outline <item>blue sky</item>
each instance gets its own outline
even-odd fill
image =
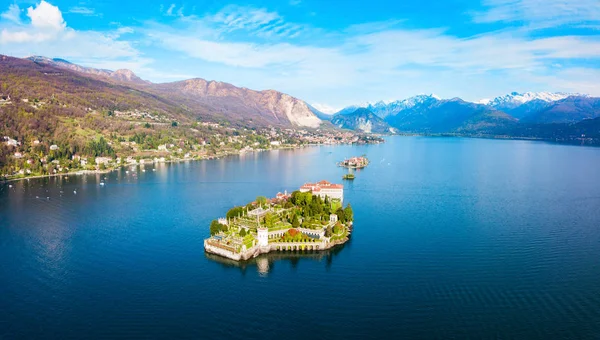
[[[326,111],[331,111],[348,105],[381,100],[401,99],[418,94],[433,93],[445,98],[458,97],[471,101],[498,96],[513,91],[552,91],[577,92],[600,95],[600,0],[451,0],[428,2],[412,0],[376,1],[273,0],[228,2],[220,1],[98,1],[39,0],[35,1],[4,1],[0,8],[0,53],[21,57],[34,54],[62,58],[87,66],[112,69],[129,68],[143,78],[156,82],[174,81],[194,77],[223,81],[254,89],[274,89],[294,95]]]

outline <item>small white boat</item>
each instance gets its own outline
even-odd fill
[[[73,193],[76,194],[77,194],[76,190],[74,190]]]
[[[100,185],[103,186],[106,184],[103,182],[101,182]]]

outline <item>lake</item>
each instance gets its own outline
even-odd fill
[[[135,170],[123,169],[108,174],[46,178],[0,184],[0,338],[192,337],[197,338],[451,338],[597,338],[600,334],[600,148],[559,145],[537,142],[454,138],[390,137],[385,144],[364,146],[328,146],[247,154],[218,160],[150,165]],[[348,243],[325,253],[272,253],[241,264],[204,254],[203,239],[208,237],[210,220],[223,216],[231,206],[245,204],[259,195],[272,197],[279,191],[293,191],[305,182],[325,179],[339,184],[345,171],[334,164],[349,156],[367,154],[372,164],[357,173],[354,182],[345,182],[345,201],[352,205],[355,216],[354,234]]]

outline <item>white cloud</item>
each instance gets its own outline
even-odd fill
[[[383,98],[401,98],[420,92],[437,92],[447,97],[460,96],[472,99],[497,95],[514,89],[515,83],[533,87],[545,85],[539,80],[551,72],[552,65],[563,60],[600,60],[600,37],[592,35],[586,36],[532,37],[520,30],[506,30],[465,37],[457,37],[442,29],[405,29],[397,27],[400,22],[385,22],[356,26],[344,31],[345,35],[323,35],[322,39],[304,39],[304,44],[269,40],[261,42],[251,38],[228,40],[228,30],[218,31],[206,26],[204,19],[188,18],[178,30],[164,27],[148,34],[154,43],[168,50],[216,65],[235,68],[235,73],[225,72],[213,76],[240,85],[258,88],[275,88],[314,102],[340,107],[349,104],[347,100],[374,101]],[[258,30],[279,17],[275,13],[259,12],[240,17],[224,15],[218,17],[230,29]],[[573,82],[589,88],[588,81]]]
[[[275,66],[285,66],[294,69],[302,68],[308,64],[312,67],[319,64],[328,66],[341,65],[350,68],[345,72],[354,73],[361,70],[388,72],[398,68],[416,65],[453,69],[470,72],[483,72],[497,70],[534,68],[542,66],[549,60],[556,59],[589,58],[600,58],[600,40],[596,37],[584,37],[570,36],[532,39],[507,33],[489,34],[465,38],[454,37],[441,30],[391,30],[382,32],[352,36],[330,47],[319,47],[286,43],[227,42],[219,39],[211,40],[183,34],[179,32],[154,32],[151,37],[168,49],[183,52],[190,56],[208,61],[239,67],[263,68]]]
[[[341,110],[339,108],[335,108],[326,104],[314,103],[315,104],[311,104],[314,108],[324,113],[329,114],[333,114]]]
[[[39,43],[57,38],[59,34],[65,30],[66,24],[58,7],[54,6],[43,0],[35,7],[28,7],[27,14],[30,20],[29,28],[24,29],[20,26],[16,30],[12,30],[4,28],[0,32],[0,44],[17,43]],[[14,12],[14,6],[12,10]],[[9,7],[9,13],[11,10]]]
[[[49,56],[59,56],[63,58],[81,58],[92,55],[96,58],[107,58],[111,60],[126,57],[136,57],[139,53],[129,42],[118,40],[119,36],[124,33],[121,29],[105,33],[94,31],[79,31],[68,27],[59,8],[45,1],[41,0],[38,4],[27,9],[27,16],[31,19],[29,23],[15,25],[14,20],[10,22],[0,21],[0,49],[5,53],[17,56],[24,56],[35,54]]]
[[[591,68],[575,67],[576,68],[563,69],[559,69],[547,74],[539,75],[532,75],[533,80],[537,83],[553,88],[555,91],[568,92],[585,93],[600,97],[600,83],[596,80],[600,79],[600,70]]]
[[[244,7],[231,5],[224,8],[213,16],[209,16],[203,19],[209,22],[216,24],[215,28],[227,32],[232,32],[237,30],[241,30],[263,37],[282,37],[293,38],[302,33],[303,29],[301,25],[285,22],[284,18],[275,12],[267,11],[266,9],[249,7]]]
[[[173,13],[173,12],[176,6],[174,5],[176,4],[171,4],[169,8],[167,9],[166,14],[166,15],[171,16],[175,15]]]
[[[80,6],[74,6],[76,7],[71,7],[67,13],[78,14],[86,16],[101,16],[101,14],[96,13],[94,9],[86,7]]]
[[[558,25],[583,23],[588,22],[600,22],[600,3],[596,0],[572,0],[568,1],[562,0],[484,0],[483,4],[488,10],[474,14],[474,21],[479,23],[502,22],[524,22],[532,25],[535,27],[550,27]]]
[[[8,9],[8,10],[0,14],[0,18],[19,24],[21,24],[21,20],[20,15],[21,10],[17,4],[11,4]]]
[[[356,102],[376,101],[383,98],[401,98],[420,93],[436,92],[445,97],[461,96],[466,99],[489,97],[516,90],[587,92],[600,95],[597,84],[598,70],[574,65],[600,61],[600,36],[596,34],[546,37],[518,27],[523,22],[540,27],[559,18],[560,22],[595,26],[591,15],[573,9],[567,14],[557,14],[559,0],[549,0],[547,9],[543,5],[533,14],[529,9],[536,0],[485,0],[488,11],[475,17],[478,22],[517,22],[502,30],[467,36],[458,36],[445,29],[405,29],[401,19],[355,25],[333,32],[287,21],[278,12],[252,7],[228,6],[217,12],[203,16],[183,15],[183,8],[172,4],[161,8],[161,13],[168,16],[169,25],[148,22],[138,27],[123,27],[104,32],[76,30],[68,26],[58,8],[44,1],[26,10],[31,23],[19,20],[20,9],[12,5],[2,14],[0,22],[0,50],[4,53],[20,56],[37,54],[68,59],[89,66],[113,69],[131,68],[143,78],[154,80],[173,80],[197,76],[231,82],[237,85],[260,89],[273,88],[316,103],[315,107],[325,112]],[[159,70],[152,68],[153,62],[134,47],[153,52],[158,48],[164,57]],[[579,4],[590,0],[577,0]]]
[[[31,25],[36,28],[53,30],[56,31],[62,31],[66,27],[66,23],[63,18],[61,12],[58,8],[43,0],[35,7],[29,7],[27,10],[27,15],[31,20]]]

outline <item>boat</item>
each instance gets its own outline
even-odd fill
[[[355,179],[355,175],[353,173],[349,173],[345,175],[342,178],[342,179],[347,180],[353,180]]]

